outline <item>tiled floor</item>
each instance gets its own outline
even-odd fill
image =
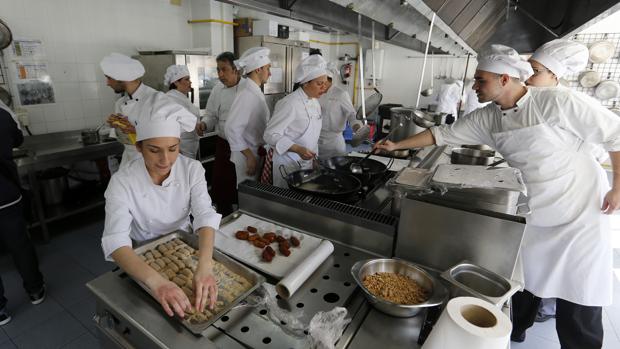
[[[41,266],[48,287],[48,297],[42,304],[35,306],[30,303],[21,286],[21,279],[15,270],[11,259],[7,255],[0,257],[0,273],[6,289],[6,295],[9,300],[8,308],[14,319],[5,326],[0,327],[0,349],[17,348],[34,348],[38,349],[55,348],[98,348],[97,333],[92,319],[95,309],[94,299],[83,284],[101,274],[112,269],[113,264],[103,261],[100,245],[100,237],[103,225],[102,213],[96,212],[54,226],[53,238],[49,244],[36,244]],[[519,344],[513,343],[512,349],[553,349],[560,348],[555,329],[555,323],[553,319],[543,323],[538,323],[528,331],[526,342]],[[616,277],[614,305],[604,308],[605,349],[620,348],[620,283]],[[617,269],[620,276],[620,250],[616,244]],[[620,236],[620,231],[616,230],[615,234]]]

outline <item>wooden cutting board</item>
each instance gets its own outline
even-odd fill
[[[322,239],[294,230],[242,213],[240,217],[220,227],[216,233],[215,242],[215,247],[222,252],[237,260],[242,262],[276,278],[281,279],[306,258],[320,243]],[[244,240],[240,240],[235,237],[235,233],[240,230],[246,230],[247,226],[252,226],[256,228],[261,235],[268,232],[274,232],[279,235],[282,235],[288,238],[294,236],[298,238],[301,243],[299,247],[290,247],[291,254],[287,257],[281,254],[278,250],[278,244],[274,242],[271,246],[276,251],[276,255],[271,262],[264,262],[261,256],[262,250],[254,246],[249,242]]]

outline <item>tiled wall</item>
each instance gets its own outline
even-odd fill
[[[28,107],[31,132],[39,134],[99,126],[113,110],[113,103],[118,97],[105,83],[99,64],[102,57],[110,52],[118,52],[130,55],[137,54],[137,48],[179,49],[192,47],[192,35],[191,28],[187,21],[190,17],[190,5],[188,0],[182,1],[182,6],[172,5],[170,0],[0,0],[0,18],[9,25],[15,38],[38,39],[43,41],[48,68],[54,85],[56,103]],[[5,51],[5,63],[12,64],[8,47]],[[14,96],[15,87],[11,86]]]

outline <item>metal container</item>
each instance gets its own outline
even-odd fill
[[[380,311],[392,316],[401,317],[411,317],[415,316],[422,310],[429,307],[440,305],[447,299],[448,293],[446,288],[438,281],[421,268],[402,260],[394,259],[370,259],[356,262],[351,269],[351,273],[354,279],[363,292],[370,304]],[[389,272],[408,276],[418,283],[421,287],[425,289],[430,296],[428,300],[422,303],[413,305],[403,305],[390,302],[374,295],[366,289],[363,283],[364,277],[378,272]]]
[[[65,193],[68,188],[67,170],[61,167],[54,167],[56,168],[51,168],[39,173],[38,178],[40,182],[44,203],[47,205],[56,205],[62,203]]]
[[[92,145],[100,143],[100,136],[97,129],[87,129],[81,131],[81,135],[82,143],[85,145]]]
[[[395,131],[390,138],[391,141],[396,142],[403,140],[409,137],[424,131],[427,129],[417,125],[414,121],[414,114],[415,110],[411,108],[394,107],[390,109],[391,116],[390,127],[395,127],[401,124],[403,125]]]
[[[441,277],[450,283],[450,297],[467,296],[476,297],[488,301],[496,306],[501,307],[511,296],[522,288],[520,284],[505,278],[493,272],[474,264],[465,261],[460,263],[441,274]]]
[[[239,263],[215,249],[213,251],[213,259],[222,264],[231,271],[245,278],[252,284],[251,288],[247,290],[225,306],[221,311],[215,314],[208,321],[198,324],[193,324],[185,319],[179,319],[185,327],[195,334],[200,335],[206,331],[208,327],[218,320],[221,316],[225,314],[241,301],[249,295],[265,281],[264,277]],[[193,248],[198,249],[199,245],[198,236],[194,234],[187,233],[182,231],[177,231],[138,247],[134,249],[135,253],[139,255],[161,244],[177,238],[183,241]],[[148,293],[156,299],[158,299],[147,286],[136,280],[133,280],[138,284]],[[162,312],[162,318],[166,316]]]
[[[491,150],[482,150],[467,148],[453,148],[451,155],[451,164],[481,165],[488,166],[494,161],[495,157],[495,151]]]

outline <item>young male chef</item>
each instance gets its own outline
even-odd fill
[[[137,138],[136,149],[142,156],[132,159],[112,177],[105,194],[105,224],[102,239],[102,246],[105,258],[114,261],[126,272],[149,287],[169,316],[176,314],[181,317],[194,305],[201,312],[207,303],[213,308],[217,297],[217,285],[212,269],[212,256],[215,229],[219,227],[221,215],[216,213],[211,204],[203,168],[200,162],[179,154],[181,131],[189,132],[195,128],[197,118],[182,107],[174,113],[162,108],[150,115],[141,114],[136,126]],[[192,231],[199,236],[199,261],[193,282],[195,298],[190,301],[181,289],[149,266],[133,251],[132,245],[156,238],[177,230]],[[193,219],[190,223],[190,213]]]
[[[192,84],[188,67],[185,65],[171,65],[166,70],[164,77],[164,86],[168,86],[169,90],[165,94],[196,116],[197,118],[200,117],[200,109],[192,103],[187,94],[192,90]],[[199,145],[199,138],[195,130],[188,132],[182,132],[181,136],[180,153],[192,159],[196,158]]]
[[[532,75],[532,68],[512,48],[501,45],[492,45],[489,51],[481,55],[475,75],[475,88],[480,102],[494,101],[450,125],[436,127],[396,143],[389,141],[376,147],[388,150],[403,149],[438,144],[487,144],[499,151],[511,166],[521,170],[528,191],[531,213],[526,218],[527,223],[520,252],[525,290],[513,296],[513,325],[512,340],[519,342],[525,340],[525,331],[536,313],[540,298],[557,298],[556,328],[561,346],[566,349],[601,348],[603,338],[602,307],[612,303],[612,251],[610,243],[609,214],[620,207],[620,119],[613,113],[591,99],[567,89],[526,87],[521,83]],[[605,173],[583,144],[587,142],[601,144],[610,154],[614,173],[611,191]]]

